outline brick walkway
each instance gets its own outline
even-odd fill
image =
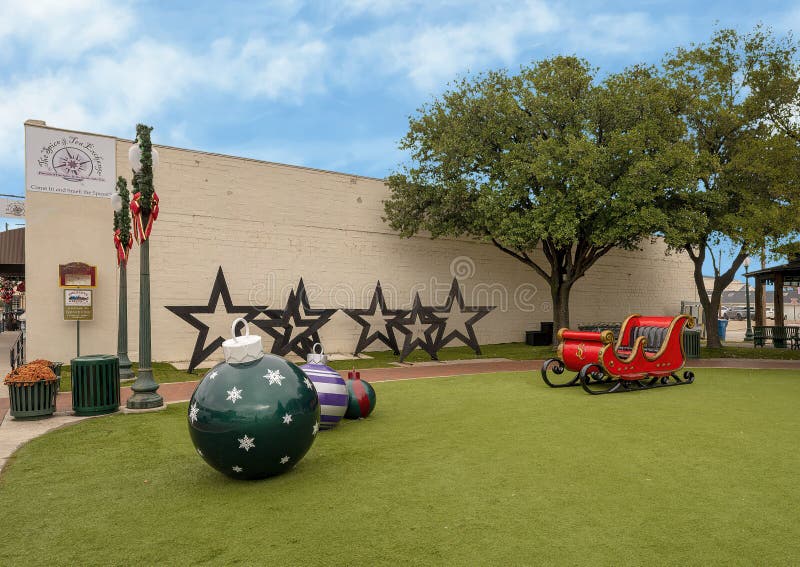
[[[372,382],[376,382],[486,373],[518,371],[538,371],[541,367],[543,360],[501,360],[483,361],[477,360],[461,362],[454,361],[432,365],[427,363],[400,367],[365,369],[361,371],[362,377]],[[687,366],[691,368],[730,368],[753,369],[777,369],[800,370],[800,360],[715,359],[691,360]],[[198,382],[194,381],[161,384],[158,391],[167,403],[188,401]],[[56,412],[67,412],[72,410],[71,391],[58,394]],[[0,423],[8,408],[8,398],[0,398]],[[122,387],[121,392],[121,401],[123,406],[132,393],[130,387]],[[339,371],[343,377],[347,377],[347,371]]]

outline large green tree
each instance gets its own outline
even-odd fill
[[[665,235],[668,244],[687,253],[694,264],[694,280],[706,317],[708,346],[721,346],[716,323],[723,290],[730,284],[748,254],[767,247],[799,229],[800,197],[800,153],[791,115],[798,93],[796,46],[789,38],[775,38],[768,30],[758,28],[745,35],[729,29],[718,30],[708,43],[677,50],[664,62],[665,79],[688,102],[681,111],[695,154],[696,182],[687,186],[685,190],[665,193],[665,209],[675,211],[666,226]],[[714,284],[709,294],[702,279],[707,256],[712,260]],[[729,248],[730,265],[724,265],[712,255],[720,247]]]
[[[399,146],[410,153],[411,161],[387,179],[392,194],[385,204],[386,218],[405,238],[425,230],[432,236],[468,236],[485,240],[534,271],[547,283],[552,298],[555,329],[569,325],[569,300],[571,288],[601,258],[615,247],[631,249],[664,223],[664,212],[656,203],[664,188],[682,187],[691,182],[693,154],[686,141],[685,124],[677,117],[680,101],[651,68],[635,67],[597,82],[588,62],[574,57],[554,57],[521,69],[516,76],[500,71],[462,80],[410,118],[409,130]]]

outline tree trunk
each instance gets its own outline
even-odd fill
[[[720,273],[719,267],[715,265],[714,285],[710,297],[706,289],[703,277],[703,267],[706,251],[706,244],[704,240],[696,250],[691,246],[684,247],[694,264],[694,278],[700,302],[703,308],[706,334],[706,345],[710,348],[721,348],[722,344],[718,329],[718,318],[723,290],[733,281],[736,272],[742,264],[746,255],[744,246],[741,247],[731,266],[727,271]]]
[[[704,302],[701,296],[701,303],[704,308],[707,343],[708,348],[722,348],[721,338],[719,334],[718,323],[718,315],[720,310],[721,298],[721,294],[722,290],[717,290],[717,281],[715,278],[715,287],[709,299],[706,293],[707,301]]]
[[[543,253],[551,269],[549,273],[532,259],[526,251],[507,248],[494,238],[491,238],[492,243],[500,250],[530,267],[550,284],[553,311],[553,334],[552,341],[553,345],[557,345],[556,334],[560,328],[568,327],[570,322],[569,311],[569,298],[572,285],[583,276],[594,263],[613,249],[613,245],[594,246],[585,239],[580,240],[573,246],[558,246],[548,241],[542,241]]]
[[[553,309],[553,320],[554,324],[553,329],[552,344],[556,346],[558,342],[556,336],[559,329],[569,327],[570,323],[569,304],[569,298],[573,281],[553,281],[550,286]]]

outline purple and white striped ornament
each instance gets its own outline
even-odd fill
[[[313,383],[318,394],[321,412],[320,429],[324,430],[334,428],[343,417],[347,410],[349,397],[345,381],[336,371],[326,365],[327,357],[322,353],[311,352],[308,357],[308,363],[300,367]],[[314,348],[315,352],[317,344]]]

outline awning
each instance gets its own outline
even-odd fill
[[[12,276],[17,277],[24,276],[25,272],[25,228],[18,228],[0,232],[0,276]]]

